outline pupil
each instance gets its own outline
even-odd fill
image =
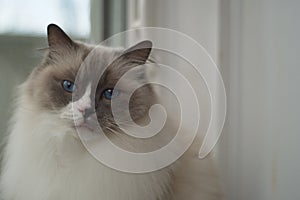
[[[65,80],[63,83],[63,86],[65,90],[69,92],[73,92],[74,88],[74,84],[70,81]]]
[[[116,91],[113,89],[106,89],[103,94],[103,95],[105,98],[110,100],[115,97],[118,96],[119,93],[116,89]]]

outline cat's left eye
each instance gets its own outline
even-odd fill
[[[68,80],[65,80],[62,82],[62,86],[64,90],[70,93],[74,92],[75,87],[74,83]]]
[[[110,89],[106,89],[103,93],[104,98],[108,99],[109,100],[110,100],[118,96],[120,93],[118,90],[109,88]]]

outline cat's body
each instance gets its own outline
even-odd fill
[[[169,190],[165,190],[170,181],[170,175],[167,169],[157,172],[149,174],[133,175],[120,172],[109,168],[101,164],[90,155],[79,141],[73,134],[74,131],[64,126],[56,117],[49,114],[41,113],[38,115],[29,107],[24,108],[20,107],[15,116],[16,123],[11,133],[6,151],[5,163],[2,180],[2,196],[6,200],[97,200],[126,200],[124,199],[137,200],[146,197],[148,197],[144,199],[155,200]],[[22,105],[28,105],[26,97],[21,97]]]
[[[219,199],[219,189],[210,159],[201,161],[197,157],[197,144],[182,157],[177,167],[170,166],[154,172],[139,174],[124,173],[110,168],[100,163],[88,152],[79,139],[76,130],[71,124],[72,120],[68,118],[68,107],[77,110],[78,115],[85,119],[85,114],[81,109],[87,110],[92,106],[96,107],[97,118],[101,126],[108,132],[119,134],[120,131],[111,127],[112,123],[109,119],[109,102],[101,96],[104,92],[97,93],[95,98],[99,98],[99,105],[83,98],[87,93],[83,94],[77,101],[73,102],[70,95],[60,88],[60,83],[52,83],[58,79],[65,84],[65,80],[74,80],[79,67],[77,63],[81,63],[93,47],[71,41],[58,27],[51,25],[48,30],[48,38],[50,49],[48,55],[41,65],[36,68],[28,79],[19,89],[19,97],[17,101],[16,110],[11,122],[11,128],[5,152],[1,177],[0,187],[1,197],[5,200],[139,200],[153,200],[188,199],[192,200],[201,199]],[[118,61],[112,64],[111,70],[105,75],[105,79],[99,82],[96,90],[107,84],[104,88],[110,88],[109,82],[122,75],[120,65],[134,65],[131,59],[145,62],[149,55],[149,44],[143,50],[128,54],[123,58],[124,50],[118,50],[102,47],[100,57],[105,56],[107,64],[116,59],[123,57]],[[135,97],[133,104],[133,118],[142,119],[153,99],[149,98],[153,92],[151,88],[144,87]],[[123,143],[125,135],[120,133],[120,137],[108,136],[115,140],[126,147],[127,143]],[[131,150],[144,151],[147,145],[133,145]],[[158,138],[150,142],[150,150],[153,146],[161,146],[156,141],[164,141]],[[84,88],[92,88],[91,82]],[[44,92],[46,86],[51,89]],[[142,96],[147,94],[147,100]]]

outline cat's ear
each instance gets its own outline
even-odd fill
[[[146,62],[149,57],[150,54],[152,49],[152,42],[148,40],[145,40],[127,49],[123,52],[123,56],[124,54],[128,60],[129,59],[133,61],[133,62],[144,63]]]
[[[47,28],[48,44],[50,48],[54,48],[59,47],[59,48],[64,47],[71,47],[74,43],[70,37],[58,26],[55,24],[49,24]]]

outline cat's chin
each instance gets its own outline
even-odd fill
[[[78,131],[82,131],[82,130],[94,132],[96,130],[96,126],[99,124],[95,121],[97,120],[91,119],[85,120],[79,119],[81,120],[75,121],[77,120],[73,121],[72,128]]]
[[[91,125],[87,123],[79,123],[81,124],[76,124],[71,127],[75,129],[75,130],[79,131],[83,129],[88,130],[92,132],[96,129]]]

